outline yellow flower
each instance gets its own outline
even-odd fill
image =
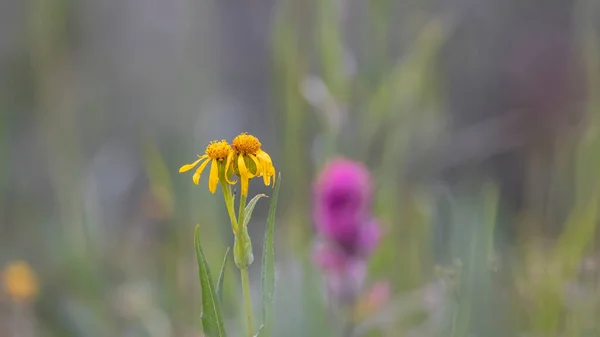
[[[265,185],[269,186],[272,176],[274,185],[275,179],[275,170],[270,157],[266,152],[262,150],[260,141],[254,136],[243,133],[234,138],[231,146],[234,152],[233,167],[233,172],[237,174],[240,178],[241,184],[241,194],[246,196],[248,192],[248,183],[251,178],[262,176]]]
[[[207,147],[204,155],[197,157],[200,158],[193,163],[184,165],[179,170],[179,174],[190,170],[197,166],[201,161],[205,160],[198,168],[193,176],[193,182],[197,185],[199,182],[201,173],[209,162],[211,163],[210,173],[208,183],[209,189],[214,195],[218,182],[222,179],[230,184],[234,184],[236,182],[231,182],[229,179],[233,172],[230,168],[233,157],[232,147],[224,140],[219,141],[211,141]]]
[[[3,292],[10,296],[14,301],[29,301],[35,298],[38,292],[38,282],[36,274],[26,262],[22,261],[13,261],[5,267],[2,273],[2,286]]]

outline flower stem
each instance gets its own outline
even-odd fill
[[[249,279],[247,268],[240,268],[241,279],[242,287],[244,298],[247,324],[248,334],[249,337],[253,337],[254,333],[254,327],[252,307],[251,296],[250,292]],[[245,194],[240,196],[239,206],[238,221],[237,228],[245,233],[246,229],[243,227],[245,212],[246,200],[247,198]]]
[[[246,268],[240,269],[242,286],[244,298],[246,315],[248,334],[249,337],[253,337],[254,333],[254,327],[252,307],[250,291],[249,280],[248,272]]]
[[[234,201],[232,196],[231,189],[229,185],[222,182],[221,181],[221,186],[222,188],[226,206],[228,214],[230,218],[232,229],[235,235],[238,231],[238,227],[234,209]]]
[[[247,196],[242,194],[240,198],[239,204],[238,223],[238,229],[240,229],[243,225],[244,227],[244,222],[246,202]]]

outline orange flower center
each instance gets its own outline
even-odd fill
[[[211,141],[207,147],[205,152],[207,156],[211,159],[221,160],[227,157],[231,150],[231,146],[224,140],[219,141]]]
[[[259,140],[254,136],[244,133],[234,138],[233,142],[231,147],[237,152],[244,154],[255,154],[261,149],[261,144]]]

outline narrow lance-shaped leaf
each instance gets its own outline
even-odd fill
[[[259,332],[259,337],[270,337],[271,333],[273,320],[274,292],[275,285],[274,250],[274,235],[275,217],[277,202],[281,179],[281,173],[279,173],[274,189],[273,195],[271,199],[263,248],[262,271],[262,306],[263,326]]]
[[[231,247],[228,247],[225,254],[221,267],[219,276],[216,287],[217,297],[220,303],[222,300],[222,290],[224,277],[224,273],[229,254],[230,248]]]
[[[253,211],[259,199],[263,197],[268,197],[267,195],[263,194],[258,194],[250,200],[250,202],[246,205],[244,213],[243,226],[246,227],[251,217]]]
[[[200,244],[199,235],[199,226],[196,226],[194,242],[195,246],[199,270],[199,276],[202,294],[202,314],[201,318],[203,327],[204,334],[210,337],[225,337],[226,334],[223,322],[221,306],[216,294],[216,290],[212,280],[210,270],[206,261]]]

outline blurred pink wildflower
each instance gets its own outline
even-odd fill
[[[314,185],[314,197],[313,214],[316,230],[321,239],[314,248],[313,257],[316,263],[324,272],[329,288],[337,298],[344,299],[353,298],[362,288],[366,274],[368,258],[379,244],[381,235],[378,221],[372,217],[371,210],[372,187],[370,174],[364,165],[342,158],[335,158],[323,170]]]

